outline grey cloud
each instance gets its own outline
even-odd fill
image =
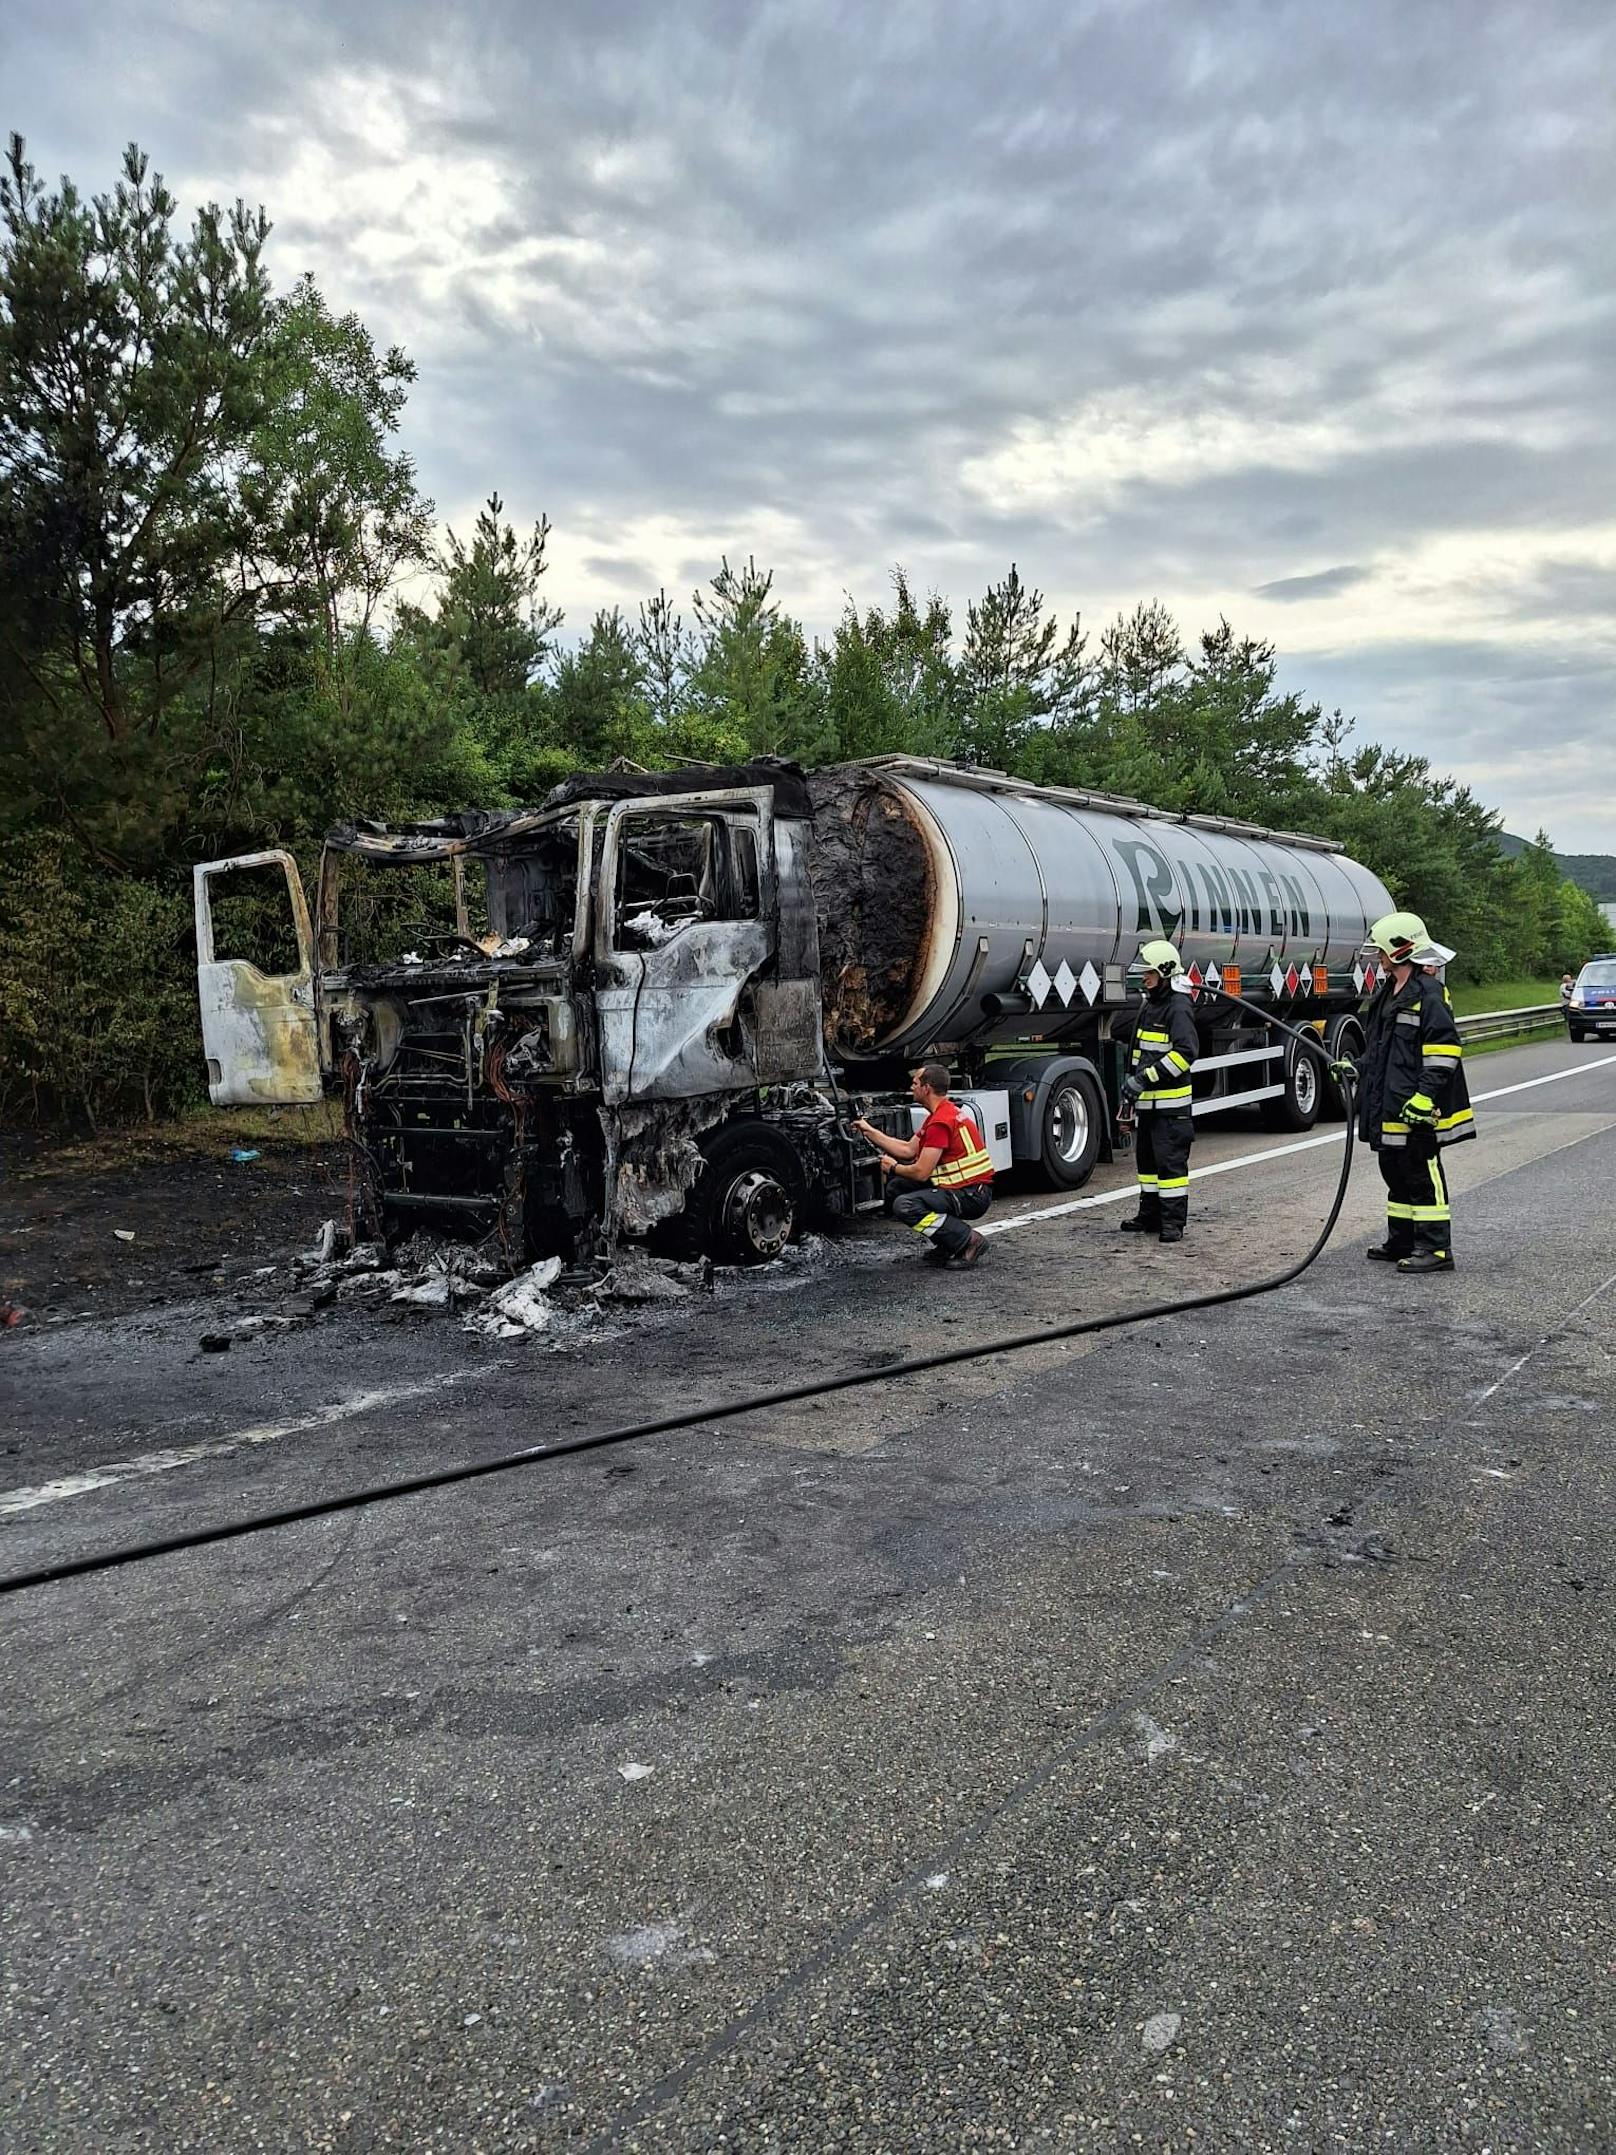
[[[601,555],[592,555],[585,558],[583,566],[589,574],[624,588],[632,589],[636,595],[650,595],[655,581],[654,574],[644,563],[628,557]]]
[[[1243,588],[1280,603],[1417,542],[1484,530],[1546,535],[1544,567],[1511,601],[1527,647],[1548,618],[1597,624],[1597,569],[1555,535],[1609,522],[1613,250],[1607,212],[1616,18],[1601,0],[1559,0],[1547,27],[1521,10],[1374,0],[1347,18],[1296,0],[1244,12],[1042,1],[998,15],[951,0],[889,6],[609,0],[590,11],[295,1],[227,8],[74,0],[8,29],[12,112],[42,166],[102,186],[130,134],[173,176],[207,173],[226,195],[250,174],[276,217],[277,176],[319,135],[337,181],[377,153],[364,145],[391,84],[405,100],[405,145],[448,183],[475,169],[497,182],[447,279],[433,276],[450,211],[377,210],[389,248],[361,250],[347,209],[332,225],[279,204],[276,277],[314,262],[329,293],[421,366],[407,426],[427,490],[456,513],[497,485],[518,520],[549,511],[558,565],[575,530],[591,560],[611,560],[609,527],[652,518],[723,534],[743,559],[765,514],[798,519],[803,557],[777,564],[788,607],[794,571],[874,602],[895,559],[962,606],[1012,556],[1069,612],[1096,591]],[[1263,431],[1317,419],[1349,421],[1343,452],[1300,472],[1254,452],[1239,469],[1132,487],[1103,505],[981,503],[960,485],[960,467],[1023,424],[1054,424],[1093,397],[1139,397],[1186,431],[1211,412]],[[1379,711],[1445,693],[1447,754],[1457,759],[1492,707],[1461,652],[1435,646],[1331,673]],[[682,590],[716,568],[676,537],[644,576]],[[1415,408],[1430,424],[1413,449],[1378,436],[1385,411]],[[353,79],[338,109],[320,94],[339,69]],[[1576,713],[1553,699],[1542,725],[1569,729]],[[525,241],[565,244],[522,268]]]
[[[1334,596],[1366,580],[1371,572],[1365,567],[1353,564],[1343,564],[1324,571],[1283,578],[1256,586],[1254,595],[1287,603]]]

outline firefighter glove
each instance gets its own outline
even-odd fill
[[[1434,1125],[1437,1119],[1435,1105],[1428,1096],[1421,1092],[1410,1097],[1403,1110],[1402,1119],[1411,1125],[1428,1126]]]
[[[1329,1075],[1340,1085],[1357,1082],[1357,1066],[1352,1060],[1345,1058],[1337,1058],[1329,1064]]]
[[[1142,1082],[1136,1075],[1130,1073],[1122,1082],[1121,1093],[1124,1109],[1131,1108],[1144,1089]]]

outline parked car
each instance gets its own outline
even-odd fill
[[[1572,1042],[1581,1042],[1591,1033],[1596,1035],[1616,1031],[1616,952],[1594,955],[1581,969],[1565,1008],[1569,1034]]]

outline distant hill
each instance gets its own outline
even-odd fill
[[[1554,857],[1562,875],[1601,901],[1616,901],[1616,856],[1596,854],[1568,854],[1556,853]],[[1501,852],[1511,859],[1523,851],[1530,841],[1506,832],[1500,832],[1497,841]]]

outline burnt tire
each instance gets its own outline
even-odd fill
[[[1310,1049],[1291,1043],[1282,1070],[1280,1095],[1261,1104],[1264,1123],[1271,1128],[1290,1131],[1303,1131],[1311,1128],[1318,1119],[1324,1099],[1325,1069],[1323,1063]]]
[[[1076,1189],[1088,1181],[1099,1156],[1104,1112],[1100,1091],[1094,1080],[1083,1072],[1073,1071],[1053,1082],[1040,1113],[1040,1160],[1045,1178],[1054,1189]]]
[[[778,1132],[763,1126],[729,1126],[704,1144],[705,1165],[685,1206],[686,1240],[693,1251],[725,1264],[758,1265],[776,1260],[804,1215],[806,1200],[804,1177],[794,1149]]]

